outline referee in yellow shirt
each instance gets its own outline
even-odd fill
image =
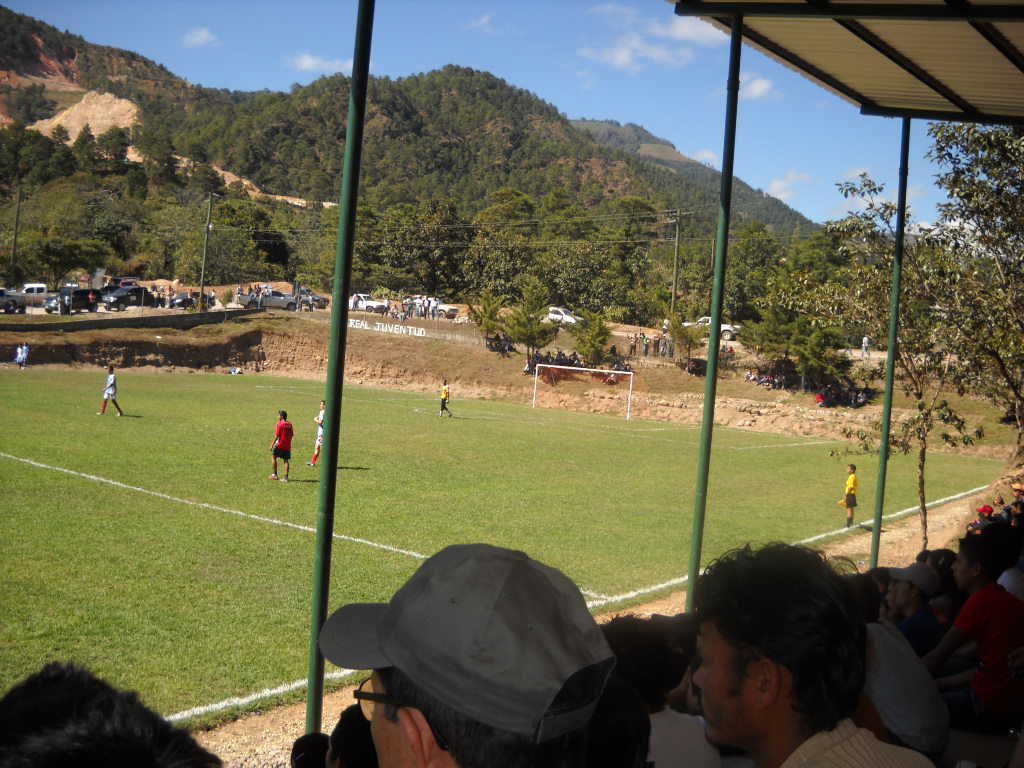
[[[856,465],[849,463],[844,492],[844,501],[847,514],[846,527],[850,527],[853,523],[854,511],[857,505],[856,495],[858,490],[858,479],[856,473]]]

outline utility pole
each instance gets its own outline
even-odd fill
[[[204,296],[205,274],[205,267],[207,255],[209,234],[211,227],[213,193],[210,193],[208,200],[208,208],[204,232],[203,251],[202,255],[201,272],[199,292],[199,311],[203,310]]]
[[[675,234],[673,268],[671,292],[670,303],[670,316],[674,318],[675,314],[674,310],[677,290],[678,263],[679,257],[679,240],[680,212],[677,208],[674,212]]]
[[[21,195],[21,189],[19,184],[16,190],[16,205],[13,238],[11,253],[11,280],[14,281],[14,269],[17,253],[18,238],[20,221]]]

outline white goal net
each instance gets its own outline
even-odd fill
[[[552,386],[557,385],[558,381],[577,380],[584,376],[609,386],[617,386],[628,383],[628,391],[626,399],[626,420],[630,420],[631,416],[634,375],[634,371],[620,371],[549,364],[540,363],[535,366],[532,408],[537,408],[538,387],[541,380]]]

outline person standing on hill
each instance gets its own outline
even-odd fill
[[[859,482],[856,473],[856,465],[848,464],[848,471],[844,491],[844,500],[840,503],[845,504],[847,514],[846,527],[850,527],[853,523],[854,511],[857,505],[856,495],[858,490]]]
[[[439,416],[443,416],[446,412],[450,418],[454,415],[452,413],[448,408],[448,402],[450,398],[450,390],[448,384],[447,379],[443,379],[443,384],[440,393],[440,407]]]
[[[112,364],[108,366],[108,374],[103,392],[103,397],[100,411],[95,415],[103,415],[107,407],[108,401],[113,402],[119,417],[125,415],[117,400],[117,381],[115,372]]]
[[[314,447],[314,451],[311,460],[306,464],[312,468],[318,466],[318,461],[323,442],[323,426],[325,415],[325,401],[321,399],[318,415],[314,418],[314,422],[317,426],[317,432]]]
[[[287,414],[285,410],[279,410],[279,420],[276,426],[274,440],[271,445],[273,470],[270,479],[279,479],[283,482],[289,482],[291,447],[294,432],[292,423],[287,420]],[[284,476],[279,478],[278,471],[278,461],[279,457],[284,463]]]

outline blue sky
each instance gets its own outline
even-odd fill
[[[488,71],[547,100],[570,118],[595,118],[637,123],[674,144],[679,151],[718,167],[722,150],[728,49],[728,37],[701,21],[675,18],[671,4],[662,0],[621,0],[615,3],[523,0],[499,5],[465,1],[380,0],[376,6],[371,74],[399,77],[432,70],[451,63]],[[240,90],[283,90],[350,67],[357,1],[169,0],[161,4],[122,0],[15,0],[6,6],[98,43],[136,51],[196,84]],[[817,222],[841,217],[850,205],[836,192],[836,183],[864,171],[886,184],[888,196],[895,198],[900,129],[899,120],[861,116],[856,108],[750,48],[744,46],[735,174],[752,185],[778,197]],[[914,220],[935,221],[935,205],[943,199],[933,182],[936,169],[923,157],[930,145],[924,121],[912,123],[909,195]]]

